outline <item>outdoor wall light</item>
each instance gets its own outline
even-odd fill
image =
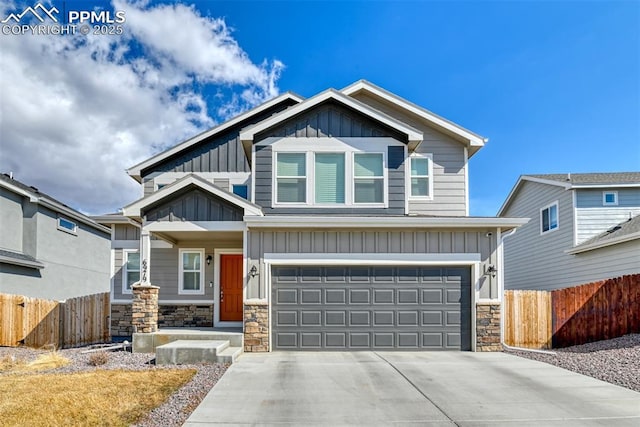
[[[210,265],[212,260],[212,256],[210,255],[209,254],[206,258],[207,265]]]
[[[485,274],[490,275],[492,276],[490,277],[496,277],[497,270],[495,266],[493,265],[489,265],[486,267]]]
[[[255,278],[258,273],[258,270],[256,266],[254,264],[249,271],[249,273],[252,278]]]

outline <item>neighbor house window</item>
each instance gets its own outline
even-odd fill
[[[204,294],[204,275],[203,266],[204,250],[200,249],[181,249],[179,252],[179,294]]]
[[[383,154],[379,153],[354,153],[354,165],[353,169],[354,181],[354,203],[384,203],[384,167]]]
[[[76,223],[66,219],[62,217],[58,217],[57,222],[57,226],[58,230],[64,231],[72,234],[76,234],[77,232],[77,227]]]
[[[345,153],[315,153],[315,168],[315,204],[345,204]]]
[[[233,193],[245,199],[248,199],[248,186],[246,185],[237,185],[233,184],[232,189]]]
[[[276,199],[278,203],[306,203],[306,153],[277,153],[276,178],[276,190],[277,194]]]
[[[122,280],[123,288],[123,293],[127,294],[132,292],[132,285],[135,283],[140,281],[140,256],[139,252],[135,251],[125,251],[123,257],[123,276]]]
[[[603,205],[606,206],[614,206],[618,205],[618,195],[616,191],[606,191],[608,192],[603,192]]]
[[[410,192],[410,197],[423,198],[431,197],[431,159],[428,157],[419,155],[410,156],[410,183],[411,187]]]
[[[546,207],[541,210],[541,232],[544,233],[558,228],[558,204],[556,201],[555,203]]]

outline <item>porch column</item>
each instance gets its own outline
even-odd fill
[[[144,229],[144,226],[141,230],[140,247],[141,272],[140,283],[142,285],[150,285],[150,261],[151,245],[150,232]]]

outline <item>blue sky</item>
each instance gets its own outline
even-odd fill
[[[130,125],[131,137],[126,145],[131,160],[111,156],[110,161],[122,162],[108,174],[123,174],[115,180],[128,179],[122,170],[144,156],[170,145],[198,130],[275,93],[290,90],[308,97],[329,87],[342,88],[362,77],[490,139],[488,144],[470,161],[471,215],[494,215],[521,173],[640,171],[640,2],[362,2],[292,2],[204,1],[184,3],[193,6],[192,13],[209,22],[220,18],[227,28],[225,37],[235,43],[234,54],[242,62],[222,78],[213,75],[201,79],[196,75],[211,64],[198,64],[197,52],[183,58],[188,96],[205,111],[197,117],[186,117],[184,122],[163,123],[170,131],[151,135],[153,143],[136,131],[136,123],[123,124],[123,134]],[[136,7],[121,0],[113,6],[106,2],[94,5],[123,9],[140,45],[133,49],[135,58],[153,57],[151,62],[176,55],[178,65],[183,52],[161,45],[181,32],[180,22],[171,23],[170,9],[159,18],[148,12],[168,3],[154,2]],[[89,196],[73,200],[76,207],[95,214],[97,210],[114,209],[131,201],[118,198],[122,191],[98,204]],[[63,199],[72,187],[48,181],[56,191],[50,193]],[[38,175],[23,171],[23,181],[34,180],[42,185],[47,167]],[[254,77],[234,78],[232,74],[249,66]],[[17,161],[0,161],[1,170],[17,167]],[[59,65],[63,73],[69,57],[61,57]],[[141,122],[153,126],[153,114]],[[197,44],[181,46],[188,54]],[[233,93],[247,95],[232,102]],[[184,113],[189,109],[182,104],[175,107]],[[153,33],[153,26],[167,31]],[[67,1],[67,9],[79,4]],[[78,146],[82,151],[91,141]],[[2,114],[3,127],[8,124]]]

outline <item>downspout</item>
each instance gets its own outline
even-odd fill
[[[499,286],[499,290],[501,297],[502,304],[504,301],[504,260],[503,254],[504,242],[506,238],[512,236],[518,230],[515,228],[506,234],[500,236],[500,248],[498,256],[499,268],[498,274],[500,275]],[[500,312],[501,316],[500,323],[501,329],[500,333],[502,346],[509,350],[528,352],[555,355],[556,353],[552,351],[509,346],[504,342],[505,315],[504,310],[501,308]]]

